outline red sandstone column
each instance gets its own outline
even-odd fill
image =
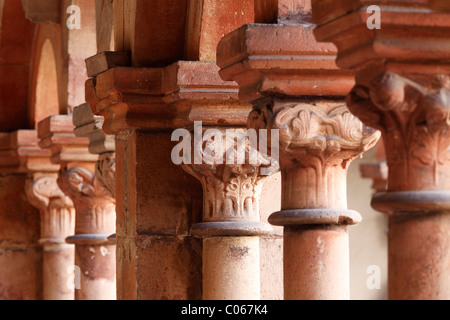
[[[61,191],[57,184],[59,165],[51,164],[50,159],[51,154],[49,150],[39,149],[37,131],[33,130],[22,130],[11,134],[11,141],[15,141],[15,152],[9,154],[10,165],[14,166],[16,171],[26,174],[27,178],[24,190],[29,202],[40,211],[40,238],[39,243],[43,248],[42,271],[42,299],[47,300],[73,300],[75,296],[74,290],[69,282],[70,274],[75,263],[75,255],[74,246],[65,243],[65,238],[74,233],[75,221],[75,214],[72,201]],[[1,168],[6,169],[3,162]],[[31,233],[29,225],[27,231]]]
[[[73,300],[75,296],[74,289],[69,282],[72,269],[75,264],[74,246],[66,243],[65,238],[74,233],[75,221],[75,213],[72,202],[60,189],[57,183],[58,173],[35,173],[28,182],[27,187],[27,195],[30,203],[39,209],[41,214],[41,235],[40,244],[44,247],[43,258],[43,300]]]
[[[74,132],[77,137],[85,137],[89,139],[89,152],[94,155],[98,155],[98,160],[96,164],[96,169],[95,174],[101,186],[112,195],[115,196],[116,183],[115,182],[115,136],[104,133],[102,129],[104,122],[104,118],[101,116],[95,116],[89,104],[83,104],[83,105],[76,107],[73,114],[73,122],[75,126]]]
[[[40,144],[42,148],[50,149],[52,153],[52,162],[61,164],[61,170],[58,181],[59,186],[73,201],[76,213],[75,235],[67,238],[67,243],[75,245],[75,262],[81,271],[81,289],[76,291],[76,300],[112,300],[116,298],[115,281],[115,246],[109,243],[108,237],[115,232],[115,201],[113,196],[101,186],[95,176],[95,166],[99,156],[89,154],[88,149],[89,139],[76,137],[73,133],[74,127],[71,116],[53,116],[42,121],[39,125],[39,136],[41,140]]]
[[[383,135],[389,172],[387,192],[375,196],[372,203],[374,208],[387,214],[389,218],[389,299],[450,299],[450,256],[449,252],[450,242],[450,176],[448,168],[449,163],[450,129],[449,115],[450,79],[449,51],[446,45],[450,33],[449,14],[436,12],[427,7],[427,2],[415,0],[398,1],[370,1],[370,5],[379,5],[381,9],[379,17],[380,29],[368,29],[367,21],[372,14],[367,14],[368,1],[358,0],[347,10],[343,10],[347,1],[316,0],[313,4],[314,21],[319,25],[315,31],[316,38],[322,41],[332,41],[337,45],[339,52],[337,63],[342,68],[356,70],[356,85],[348,97],[349,109],[366,124],[380,130]]]
[[[174,130],[179,128],[192,129],[194,121],[202,121],[204,126],[215,127],[244,127],[251,107],[241,104],[237,98],[236,83],[221,81],[215,61],[217,43],[224,34],[254,19],[253,0],[205,1],[183,1],[173,0],[161,1],[156,8],[152,2],[144,0],[114,2],[114,50],[130,52],[101,53],[88,60],[88,73],[93,79],[87,82],[87,100],[96,115],[101,115],[105,117],[104,132],[116,134],[117,172],[117,209],[118,299],[202,299],[202,241],[191,233],[192,226],[202,220],[202,186],[197,180],[171,161],[171,153],[176,144],[171,138]]]
[[[271,215],[269,222],[278,226],[284,226],[284,275],[285,299],[291,300],[314,299],[349,299],[349,252],[347,226],[358,223],[361,218],[359,213],[347,209],[346,180],[347,169],[353,159],[375,145],[379,137],[379,133],[362,125],[358,119],[351,115],[345,104],[344,98],[353,84],[351,73],[339,71],[334,63],[335,47],[330,44],[317,44],[312,35],[313,26],[309,19],[311,13],[307,3],[302,4],[294,7],[303,13],[294,15],[279,9],[279,14],[286,14],[278,19],[289,21],[289,25],[266,24],[246,25],[225,37],[218,46],[218,62],[223,80],[235,80],[240,84],[240,100],[252,102],[254,108],[249,118],[249,128],[279,130],[280,138],[280,164],[282,175],[282,211]]]
[[[260,282],[260,246],[259,237],[274,232],[268,224],[260,222],[259,206],[263,183],[270,173],[278,172],[278,162],[271,163],[269,159],[264,163],[259,159],[250,159],[251,152],[258,152],[250,147],[250,142],[240,150],[245,158],[244,164],[237,164],[239,155],[235,148],[234,136],[238,136],[237,141],[245,140],[246,131],[229,128],[224,128],[219,131],[221,136],[212,138],[206,130],[203,137],[197,139],[195,152],[203,153],[207,150],[215,150],[214,161],[204,159],[202,164],[195,164],[183,165],[186,171],[201,181],[204,193],[203,210],[203,221],[193,226],[191,232],[196,236],[203,238],[203,300],[259,300],[261,295]],[[264,167],[268,172],[259,171]]]
[[[252,209],[251,214],[235,203],[244,203],[231,195],[234,185],[231,180],[238,181],[258,167],[242,168],[243,173],[233,172],[231,167],[219,166],[217,171],[215,166],[206,164],[194,165],[194,157],[190,165],[184,167],[203,184],[204,223],[197,224],[202,217],[196,216],[187,221],[185,215],[190,210],[199,208],[201,213],[201,197],[199,205],[182,192],[198,193],[197,186],[191,175],[183,176],[182,163],[174,163],[170,156],[179,141],[172,141],[172,134],[176,129],[183,128],[186,135],[190,137],[190,129],[194,127],[194,122],[202,122],[205,129],[219,129],[222,133],[228,129],[241,128],[245,126],[252,105],[239,102],[236,82],[220,80],[218,66],[210,62],[177,62],[165,68],[133,68],[117,67],[98,74],[94,82],[87,82],[87,99],[96,114],[105,116],[104,131],[116,134],[118,159],[131,159],[117,161],[121,181],[128,177],[125,183],[117,183],[117,187],[138,181],[143,184],[143,178],[150,173],[156,177],[154,181],[144,183],[155,194],[159,194],[156,210],[135,209],[136,202],[147,204],[147,197],[131,187],[123,191],[129,195],[117,200],[123,203],[128,200],[128,211],[122,208],[118,218],[117,243],[121,253],[120,268],[131,271],[122,275],[123,281],[144,271],[140,268],[136,269],[126,250],[142,252],[133,259],[139,261],[151,253],[164,269],[152,268],[144,272],[152,284],[159,287],[146,296],[155,299],[202,297],[196,293],[189,296],[178,288],[168,287],[166,278],[173,274],[182,289],[186,281],[192,281],[191,286],[200,283],[195,270],[202,270],[201,264],[203,260],[204,299],[256,299],[260,298],[259,261],[259,236],[270,230],[270,226],[259,223],[258,199],[262,181],[261,177],[253,176],[251,183],[245,186],[251,186]],[[178,265],[171,263],[173,256],[187,251],[173,248],[184,246],[190,251],[191,269],[178,270]],[[137,238],[129,222],[142,221],[150,226],[151,232],[166,232],[166,236],[142,233]],[[164,214],[164,222],[159,221],[159,211],[165,206],[179,206],[184,217]],[[236,254],[237,264],[232,264],[227,257],[233,247],[245,254]],[[204,238],[203,259],[196,250],[198,237]],[[217,217],[219,203],[227,203],[227,215]],[[166,187],[169,182],[173,191],[162,194],[161,185]],[[124,286],[120,291],[128,297],[130,288]],[[183,241],[175,234],[184,230]],[[144,163],[137,167],[135,157]],[[175,231],[170,224],[179,221]],[[135,89],[136,83],[143,84],[140,90]],[[228,271],[229,283],[222,275]],[[158,159],[159,170],[149,168],[156,165]],[[189,143],[187,154],[194,145]],[[125,80],[130,78],[135,79],[133,83]],[[190,208],[183,207],[185,203],[190,204]],[[137,150],[137,143],[144,146]],[[131,168],[126,171],[124,164]],[[189,277],[183,275],[189,271]]]

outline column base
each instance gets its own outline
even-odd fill
[[[245,221],[228,221],[224,222],[209,222],[199,223],[193,226],[191,230],[192,235],[199,238],[211,237],[238,236],[261,236],[268,235],[273,233],[273,228],[269,224],[261,222]]]
[[[442,190],[436,191],[416,191],[394,192],[381,193],[374,196],[372,203],[373,208],[378,211],[389,215],[398,214],[405,212],[409,214],[414,213],[420,213],[424,214],[429,213],[446,211],[450,211],[450,191]]]
[[[108,234],[82,234],[78,235],[72,236],[66,239],[66,243],[78,245],[111,245],[110,239],[108,238],[112,235]]]
[[[284,210],[272,214],[269,218],[269,223],[276,226],[312,225],[324,224],[331,225],[356,225],[362,221],[362,217],[358,212],[350,210],[332,209],[303,209],[301,210]]]

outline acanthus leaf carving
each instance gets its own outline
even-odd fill
[[[206,132],[195,148],[212,156],[204,158],[202,164],[183,165],[184,170],[199,180],[202,184],[204,192],[204,222],[235,221],[245,220],[250,221],[259,221],[259,205],[263,181],[269,176],[261,174],[261,168],[269,168],[269,175],[278,171],[278,163],[274,163],[270,157],[260,154],[250,143],[246,143],[244,149],[238,150],[234,148],[234,136],[230,137],[224,129],[221,134],[221,139],[215,139]],[[245,152],[245,163],[239,164],[239,152]],[[237,128],[238,136],[244,139],[246,130]],[[252,159],[256,162],[250,161],[256,150],[257,156]],[[233,149],[226,148],[233,144]]]
[[[73,232],[75,218],[74,209],[74,205],[71,199],[59,188],[56,175],[44,175],[44,176],[33,178],[30,177],[27,181],[26,190],[27,197],[31,204],[40,210],[41,216],[41,239],[42,243],[53,243],[62,241]]]
[[[418,173],[428,171],[433,179],[429,187],[439,188],[440,183],[439,178],[450,159],[449,149],[450,145],[450,92],[447,85],[446,77],[436,77],[435,81],[430,81],[426,86],[412,80],[391,72],[387,72],[374,80],[366,87],[359,85],[352,91],[348,99],[348,104],[351,111],[367,124],[379,129],[383,132],[387,153],[387,161],[392,173],[390,177],[391,187],[397,189],[414,188],[414,182]],[[400,180],[404,180],[403,186],[398,185]],[[402,172],[401,179],[396,173]]]
[[[277,98],[270,102],[262,101],[256,103],[249,124],[253,128],[267,125],[269,130],[279,130],[280,138],[280,160],[282,174],[283,204],[283,210],[303,208],[328,208],[339,207],[346,208],[346,199],[338,190],[345,190],[345,175],[351,161],[371,148],[379,141],[380,132],[365,125],[347,109],[343,101],[319,100],[313,101],[306,99],[293,102]]]
[[[53,200],[53,202],[57,201],[61,208],[73,208],[73,203],[70,198],[63,193],[59,187],[57,183],[57,176],[53,175],[49,176],[44,176],[34,179],[30,178],[27,182],[26,191],[27,197],[31,204],[36,207],[42,210],[48,210]]]
[[[60,178],[58,182],[62,190],[63,190],[70,195],[72,199],[79,199],[83,197],[94,198],[104,198],[114,202],[114,199],[110,192],[103,188],[96,177],[96,175],[92,173],[88,170],[84,168],[80,167],[76,167],[71,169],[63,169]]]
[[[96,167],[96,175],[102,187],[109,191],[115,197],[115,182],[116,162],[114,153],[108,153],[100,156],[99,160]]]
[[[326,170],[327,166],[334,166],[340,164],[344,167],[356,157],[374,146],[380,137],[380,133],[370,127],[363,125],[359,119],[350,113],[345,104],[315,103],[284,104],[273,116],[273,124],[272,129],[280,129],[280,150],[285,159],[299,165],[321,167]]]
[[[87,169],[82,167],[77,167],[71,168],[63,167],[59,176],[58,183],[61,188],[72,200],[77,213],[76,220],[76,234],[110,234],[114,233],[115,227],[115,199],[111,193],[100,184],[94,173]]]
[[[184,166],[186,171],[200,180],[203,186],[204,194],[204,222],[221,221],[237,221],[242,220],[255,221],[259,221],[259,203],[262,190],[262,182],[266,177],[260,176],[258,167],[247,165],[220,165],[214,166],[202,164],[204,165],[188,165]]]

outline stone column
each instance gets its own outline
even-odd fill
[[[272,228],[266,223],[260,222],[259,206],[263,182],[270,174],[278,171],[278,162],[262,158],[250,145],[250,139],[246,139],[248,130],[224,129],[206,130],[202,137],[195,136],[204,132],[195,132],[193,137],[196,141],[194,153],[207,154],[207,158],[196,164],[184,165],[184,169],[199,180],[203,187],[203,222],[194,225],[191,230],[194,236],[203,237],[203,300],[259,300],[261,295],[260,284],[260,246],[259,237],[273,232]],[[248,143],[240,148],[235,148],[235,137],[239,143]],[[210,156],[212,149],[214,153],[214,160]],[[259,170],[265,167],[265,173]],[[242,155],[241,161],[237,160]],[[256,142],[256,131],[254,137]]]
[[[293,11],[287,13],[280,0],[279,21],[289,24],[264,24],[246,25],[223,38],[218,48],[218,62],[223,80],[235,80],[240,84],[240,100],[252,102],[254,108],[249,118],[249,128],[279,130],[280,138],[280,164],[282,175],[282,211],[271,215],[269,222],[278,226],[284,226],[284,274],[285,300],[332,299],[349,299],[349,250],[347,226],[357,224],[361,218],[359,213],[347,209],[346,180],[347,169],[353,159],[375,145],[380,134],[366,127],[348,111],[344,99],[353,84],[351,73],[338,70],[334,63],[335,47],[331,44],[319,44],[313,39],[310,7],[307,1],[298,2]]]
[[[96,177],[101,185],[111,194],[115,196],[115,143],[115,136],[106,134],[102,129],[104,122],[104,117],[94,115],[89,104],[84,104],[74,109],[73,118],[73,122],[75,126],[74,132],[77,137],[85,137],[89,139],[89,152],[94,155],[98,155],[99,158],[96,164]]]
[[[250,270],[254,269],[257,258],[257,231],[241,230],[245,223],[220,232],[209,225],[196,225],[201,216],[201,186],[199,191],[194,178],[183,170],[181,164],[173,162],[172,154],[176,145],[172,134],[177,128],[193,128],[196,121],[201,121],[205,128],[244,128],[251,106],[238,102],[236,83],[221,80],[218,74],[219,68],[212,62],[177,62],[165,68],[135,68],[115,67],[97,75],[95,83],[87,82],[88,101],[96,113],[105,116],[104,130],[116,134],[117,158],[122,160],[117,162],[117,179],[122,179],[117,184],[117,191],[126,195],[117,200],[122,207],[118,214],[117,244],[120,257],[121,279],[125,281],[138,275],[153,286],[158,286],[159,290],[149,292],[145,285],[143,289],[128,287],[124,281],[121,291],[125,299],[138,296],[147,299],[201,299],[201,244],[197,238],[207,236],[205,254],[216,254],[207,248],[219,247],[219,237],[222,241],[221,248],[226,251],[228,237],[233,228],[242,238],[234,240],[235,244],[245,249],[244,240],[252,244],[253,252],[240,258],[253,261]],[[204,205],[208,204],[208,194],[214,194],[213,188],[227,183],[231,176],[218,176],[213,179],[214,166],[193,166],[183,167],[204,183],[205,198]],[[141,90],[134,89],[135,84],[122,80],[130,77],[145,85]],[[190,261],[190,267],[180,270],[178,263],[173,263],[173,259]],[[160,267],[156,268],[141,268],[150,259]],[[241,293],[250,299],[259,297],[253,288],[250,296],[244,289]],[[216,297],[232,296],[231,292],[218,292]],[[168,277],[180,285],[170,287]],[[187,286],[197,288],[195,292],[182,289]],[[167,210],[174,210],[179,207],[171,216],[167,216]],[[215,286],[206,284],[214,280],[213,276],[204,284],[209,287]],[[153,202],[152,209],[142,210]],[[210,299],[214,295],[207,293],[204,298]],[[190,130],[184,129],[184,133],[190,137]],[[209,264],[215,261],[204,258]],[[209,173],[208,183],[204,180]],[[157,178],[150,179],[150,173]],[[213,236],[214,229],[218,237]],[[259,284],[251,283],[258,288]],[[201,230],[202,226],[208,229]],[[128,222],[133,221],[134,226]]]
[[[157,7],[149,1],[114,1],[114,43],[116,51],[129,51],[128,55],[122,52],[100,54],[88,60],[88,73],[93,79],[86,83],[86,97],[95,114],[105,116],[104,131],[116,135],[117,169],[117,202],[118,292],[121,299],[202,299],[202,241],[192,234],[193,226],[202,220],[202,186],[197,180],[171,161],[171,153],[176,144],[171,140],[173,131],[179,128],[192,129],[195,121],[200,121],[208,128],[244,127],[252,105],[239,102],[237,98],[237,85],[233,81],[221,81],[215,61],[217,44],[223,35],[246,23],[256,20],[256,2],[252,0],[206,1],[185,1],[171,0],[159,2]]]
[[[73,300],[75,295],[73,286],[69,282],[75,261],[75,254],[74,247],[65,243],[65,238],[74,233],[75,221],[75,215],[72,201],[62,193],[57,184],[59,165],[52,164],[50,160],[51,154],[49,150],[39,149],[37,130],[22,130],[9,134],[11,149],[5,150],[0,145],[0,173],[13,173],[16,177],[24,176],[21,195],[11,180],[6,185],[8,190],[39,210],[40,214],[36,218],[16,199],[7,196],[2,199],[3,206],[14,218],[5,219],[2,230],[7,234],[12,232],[17,238],[4,241],[7,246],[0,248],[8,253],[2,255],[7,261],[2,262],[2,271],[7,274],[10,268],[15,268],[14,276],[5,277],[2,281],[2,299],[34,299],[55,300]],[[36,233],[38,238],[32,245],[43,248],[30,249],[21,242],[22,234],[31,237]],[[42,284],[38,286],[38,295],[32,298],[34,282]],[[14,201],[20,211],[13,211],[7,201]],[[39,258],[33,257],[31,251],[39,252]],[[23,287],[17,285],[16,281],[23,281]],[[16,218],[20,222],[16,225],[11,225]],[[27,259],[19,258],[18,255],[28,255]],[[34,228],[35,220],[40,227]],[[27,272],[17,272],[26,268]],[[25,263],[23,267],[19,261]],[[39,266],[36,270],[34,264]],[[8,245],[14,245],[10,249]]]
[[[378,16],[366,12],[367,1],[358,1],[348,10],[341,9],[347,1],[333,1],[333,6],[326,0],[313,1],[314,20],[319,25],[314,32],[319,41],[332,41],[337,45],[339,52],[337,63],[341,68],[356,70],[356,85],[348,97],[348,108],[366,124],[381,131],[383,136],[389,173],[387,192],[375,195],[372,204],[374,208],[387,214],[389,218],[389,298],[394,300],[425,299],[450,299],[450,256],[449,252],[450,242],[450,175],[448,169],[449,162],[450,130],[449,114],[450,80],[449,50],[445,45],[450,35],[449,13],[439,13],[428,7],[428,2],[413,0],[401,1],[371,1],[370,5],[378,5],[380,9]],[[378,21],[378,28],[368,28]]]
[[[75,213],[72,201],[60,189],[57,183],[59,165],[52,164],[50,160],[51,154],[49,150],[39,149],[37,130],[25,130],[18,133],[19,136],[28,137],[28,146],[22,146],[18,153],[23,170],[28,176],[25,186],[25,193],[30,204],[40,210],[40,244],[43,248],[43,274],[42,278],[43,286],[43,300],[73,300],[75,295],[73,286],[70,282],[71,273],[75,264],[75,255],[74,246],[65,242],[66,237],[73,234],[75,227]]]
[[[72,202],[60,189],[57,183],[58,173],[35,173],[28,182],[27,187],[27,195],[30,203],[40,210],[41,222],[41,236],[40,243],[43,247],[43,300],[73,300],[75,296],[74,289],[72,285],[69,281],[75,263],[74,250],[74,246],[66,243],[65,238],[74,233],[75,219],[75,213]]]
[[[50,149],[52,154],[52,161],[61,165],[61,169],[58,181],[60,188],[72,199],[76,212],[75,235],[67,238],[65,242],[75,245],[75,264],[81,270],[80,289],[76,291],[76,300],[112,300],[116,298],[115,281],[115,246],[109,243],[108,237],[115,232],[115,200],[111,193],[102,187],[95,175],[95,168],[99,157],[88,152],[89,139],[77,137],[73,134],[74,128],[71,116],[53,116],[39,123],[40,146],[45,149]]]

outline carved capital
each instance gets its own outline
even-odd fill
[[[112,194],[100,184],[94,173],[82,167],[78,167],[70,168],[64,167],[61,171],[58,183],[61,188],[72,200],[76,209],[77,214],[76,221],[76,235],[100,235],[101,240],[106,242],[106,238],[115,232],[115,200]]]
[[[31,178],[27,181],[26,190],[27,197],[31,204],[40,210],[41,214],[41,242],[45,244],[64,243],[67,236],[73,234],[75,223],[75,215],[73,203],[70,198],[65,195],[57,185],[57,174],[51,174],[33,178]]]
[[[352,160],[375,145],[381,135],[374,130],[363,125],[360,120],[350,113],[345,104],[335,103],[319,102],[317,103],[305,103],[283,106],[273,118],[273,128],[280,129],[280,151],[292,165],[300,165],[321,167],[325,169],[330,166],[339,165],[346,169]]]
[[[262,181],[265,179],[259,175],[259,168],[255,166],[245,165],[238,165],[234,166],[220,165],[216,166],[210,165],[192,165],[185,167],[185,170],[200,180],[203,186],[205,192],[203,221],[208,222],[249,220],[247,221],[259,221],[259,204],[262,188]]]
[[[197,141],[196,150],[213,157],[213,162],[210,157],[204,158],[202,164],[183,165],[184,170],[195,177],[202,183],[204,194],[203,223],[194,227],[196,235],[217,235],[221,234],[230,235],[261,235],[272,231],[269,226],[260,222],[260,215],[259,206],[263,183],[268,176],[278,171],[278,163],[269,157],[260,155],[257,150],[253,148],[249,141],[243,148],[234,148],[234,137],[226,130],[216,130],[216,136],[210,137],[207,130],[202,139]],[[247,130],[239,129],[232,131],[244,137]],[[240,151],[244,154],[245,161],[239,161]],[[265,175],[261,174],[261,168],[268,169]]]
[[[89,149],[90,153],[100,155],[96,164],[96,171],[95,175],[101,186],[115,196],[115,136],[104,133],[102,129],[104,122],[104,118],[101,116],[95,116],[92,112],[91,107],[87,104],[74,108],[73,122],[76,127],[74,131],[76,136],[81,137],[87,137],[89,140]]]
[[[350,113],[343,101],[310,101],[292,103],[288,101],[265,100],[255,103],[255,107],[249,119],[249,127],[258,128],[278,129],[280,134],[280,159],[283,176],[283,210],[306,208],[346,208],[346,172],[351,161],[375,145],[378,141],[380,136],[379,132],[362,124],[360,120]],[[293,181],[303,181],[299,183]]]
[[[96,167],[96,175],[101,186],[109,192],[115,197],[116,191],[115,193],[116,187],[115,179],[116,167],[116,162],[115,153],[104,153],[99,156],[99,160]]]
[[[389,175],[389,191],[441,190],[450,189],[450,174],[447,168],[450,160],[450,80],[449,76],[442,75],[412,79],[392,72],[387,72],[375,78],[367,84],[360,84],[355,87],[348,98],[348,104],[351,111],[367,124],[382,131],[386,148],[387,162],[390,170]]]

